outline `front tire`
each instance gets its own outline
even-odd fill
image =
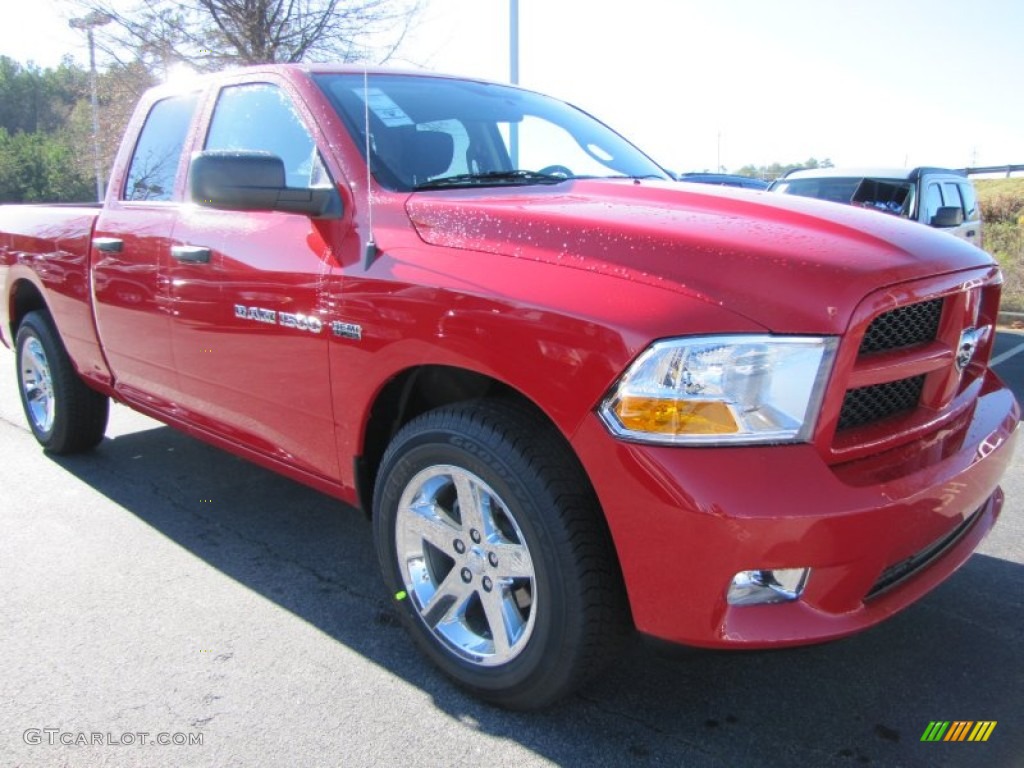
[[[571,692],[614,656],[630,627],[621,578],[603,518],[585,475],[553,428],[528,410],[498,401],[480,401],[437,409],[414,419],[397,434],[382,460],[374,495],[374,533],[385,582],[396,597],[404,623],[427,656],[455,681],[483,699],[513,709],[538,709]]]
[[[85,385],[75,370],[50,316],[44,311],[34,311],[27,314],[19,326],[16,337],[16,351],[19,391],[24,411],[31,430],[37,441],[47,450],[56,454],[71,454],[90,450],[103,439],[108,419],[109,399]]]

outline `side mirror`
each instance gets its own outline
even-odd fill
[[[957,206],[946,206],[939,207],[929,223],[931,227],[944,228],[950,228],[960,226],[963,222],[963,212],[961,208]]]
[[[266,152],[213,150],[195,153],[190,161],[189,188],[192,201],[201,206],[219,209],[246,211],[278,211],[304,214],[316,218],[339,218],[342,211],[340,194],[333,187],[315,188],[287,188],[284,164],[281,158]]]

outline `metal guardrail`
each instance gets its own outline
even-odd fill
[[[1000,310],[998,314],[997,321],[998,324],[1006,327],[1020,327],[1020,324],[1024,324],[1024,312]]]
[[[1012,173],[1024,172],[1024,164],[1016,164],[1014,165],[1005,165],[963,168],[959,170],[968,176],[984,174],[1004,173],[1008,179]]]

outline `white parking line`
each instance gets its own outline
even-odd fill
[[[993,367],[1000,364],[1010,358],[1024,351],[1024,343],[1022,343],[1002,353],[996,357],[990,360],[989,366]]]

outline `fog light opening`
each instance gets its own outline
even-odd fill
[[[745,605],[774,604],[794,601],[800,597],[804,590],[810,574],[810,568],[788,568],[769,570],[753,570],[741,571],[734,576],[728,590],[727,600],[730,605]]]

